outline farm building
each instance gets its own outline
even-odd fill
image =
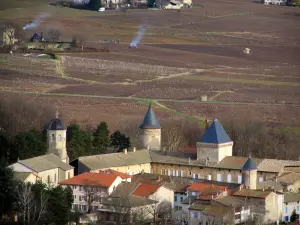
[[[286,5],[286,0],[263,0],[263,3],[267,5]]]

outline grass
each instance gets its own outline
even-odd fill
[[[0,63],[5,63],[9,61],[7,58],[0,58]]]
[[[281,129],[279,130],[284,131],[287,133],[289,133],[295,135],[300,136],[300,127],[281,127],[277,129]]]
[[[254,84],[270,86],[287,86],[300,87],[300,83],[296,82],[284,82],[274,81],[256,80],[251,80],[235,78],[214,77],[208,76],[196,75],[193,75],[189,76],[181,77],[178,79],[197,80],[202,81],[221,82],[239,83],[244,84]]]

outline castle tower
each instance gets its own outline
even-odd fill
[[[242,171],[242,182],[246,188],[255,190],[256,189],[257,179],[257,168],[255,164],[251,158],[250,156],[248,159],[241,169]]]
[[[152,108],[151,104],[150,104],[147,112],[141,125],[139,126],[140,130],[140,143],[142,148],[149,148],[149,150],[160,150],[161,148],[161,127]]]
[[[67,154],[66,145],[66,131],[67,131],[62,120],[59,119],[59,115],[57,111],[56,114],[56,118],[50,121],[50,122],[47,129],[47,135],[48,149],[47,153],[50,154],[54,154],[60,158],[63,162],[68,163],[69,163],[69,159]]]
[[[219,122],[216,118],[206,130],[202,137],[201,137],[199,142],[197,142],[197,158],[200,159],[205,160],[209,162],[217,163],[224,159],[227,156],[232,156],[232,151],[233,143],[232,141],[227,134],[220,122]]]

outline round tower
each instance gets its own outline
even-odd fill
[[[47,153],[49,154],[53,154],[59,157],[63,162],[68,163],[69,163],[69,159],[67,154],[66,143],[66,131],[67,131],[62,120],[59,119],[59,115],[57,111],[56,114],[56,118],[50,121],[50,122],[47,129],[47,135],[48,149]]]
[[[257,168],[255,164],[251,158],[250,156],[243,166],[241,170],[242,170],[242,182],[246,188],[254,190],[256,189],[257,179]]]
[[[139,126],[140,130],[140,143],[142,148],[146,148],[149,150],[160,150],[161,148],[161,127],[152,108],[151,104],[150,104],[147,112],[141,125]]]

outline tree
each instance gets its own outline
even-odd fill
[[[94,141],[93,139],[94,149],[94,154],[100,154],[106,152],[108,147],[110,146],[110,138],[109,133],[108,126],[106,122],[102,121],[97,127],[95,131],[93,133]]]
[[[51,42],[55,42],[59,40],[59,38],[61,35],[60,31],[56,29],[51,29],[48,33],[49,38],[53,41]]]
[[[14,178],[14,174],[12,170],[6,166],[8,166],[6,159],[4,157],[0,157],[0,221],[4,215],[8,215],[12,212],[14,205],[16,201],[16,188],[17,182]]]
[[[0,24],[0,30],[2,34],[3,32],[3,37],[4,37],[3,41],[3,45],[11,47],[15,42],[15,35],[16,25],[10,22],[6,21],[5,21]]]
[[[115,147],[113,148],[118,148],[119,151],[123,151],[123,149],[128,149],[130,146],[131,148],[130,139],[129,137],[126,137],[126,135],[122,133],[118,130],[114,132],[110,137],[111,146]]]
[[[47,145],[43,136],[42,133],[36,130],[30,130],[32,131],[22,132],[18,133],[15,137],[13,143],[13,148],[18,150],[18,157],[21,159],[25,159],[43,155],[46,153],[47,149]]]
[[[48,202],[47,213],[45,218],[45,222],[50,223],[59,224],[64,225],[65,223],[66,225],[69,220],[71,213],[70,213],[73,200],[73,193],[70,187],[64,188],[60,186],[56,186],[58,187],[50,187],[47,192],[49,197]]]
[[[166,147],[168,151],[178,151],[180,147],[183,143],[184,142],[184,138],[182,130],[183,130],[183,125],[179,126],[173,125],[170,127],[166,127],[164,130],[164,134],[166,137]]]
[[[89,4],[89,8],[92,10],[96,11],[100,10],[98,9],[101,8],[102,4],[101,6],[101,0],[90,0]]]
[[[296,212],[295,208],[292,213],[290,218],[290,222],[296,222],[299,216]]]
[[[67,128],[67,148],[70,159],[74,159],[84,155],[88,155],[92,153],[93,144],[92,141],[92,136],[90,132],[85,131],[81,129],[79,125],[75,124],[70,124]]]

